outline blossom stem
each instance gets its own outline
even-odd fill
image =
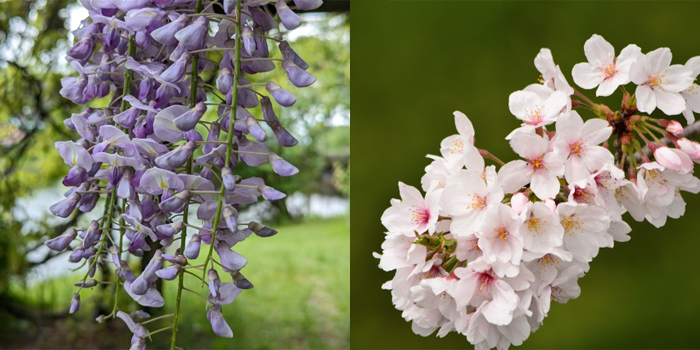
[[[174,330],[174,327],[172,326],[167,326],[169,327],[165,327],[152,332],[149,332],[147,336],[149,336],[149,337],[154,334],[173,328]]]
[[[182,289],[184,290],[192,293],[199,296],[200,297],[206,300],[208,300],[209,299],[205,297],[199,293],[188,288],[184,287]],[[204,271],[206,271],[205,269]]]
[[[123,97],[130,94],[133,77],[133,72],[131,69],[127,69],[125,73],[124,83],[123,87],[122,96]],[[134,57],[136,48],[135,43],[135,34],[130,36],[127,49],[127,56]],[[120,111],[125,111],[127,105],[127,101],[122,98]]]
[[[176,300],[176,307],[173,322],[171,340],[171,350],[175,348],[180,311],[182,291],[184,287],[184,274],[180,274],[178,277],[178,288]],[[197,97],[197,90],[199,66],[199,55],[193,55],[192,60],[190,81],[190,106],[192,109],[196,105]],[[182,221],[185,225],[181,231],[180,242],[180,252],[184,252],[187,233],[187,229],[189,213],[189,204],[184,208]],[[192,173],[193,153],[188,158],[185,168],[185,173],[188,174]],[[195,12],[202,12],[202,0],[196,0]]]
[[[234,74],[236,78],[233,82],[232,91],[232,106],[236,106],[237,104],[240,77],[241,57],[241,0],[236,0],[235,14],[237,19],[236,24],[235,43]],[[224,198],[225,190],[225,186],[221,186],[216,216],[212,226],[213,227],[211,241],[209,251],[207,257],[204,262],[202,280],[205,280],[206,268],[209,260],[212,259],[213,248],[216,243],[216,230],[220,221]],[[225,162],[225,167],[230,167],[232,149],[233,147],[233,131],[231,127],[228,133],[227,138],[227,148]],[[231,108],[230,121],[236,120],[236,112],[237,108]]]
[[[110,233],[104,232],[102,237],[100,245],[97,252],[95,254],[93,260],[88,269],[88,270],[82,280],[83,284],[79,288],[77,293],[81,293],[80,292],[91,271],[96,265],[98,258],[102,252],[106,240],[106,236]],[[112,224],[113,210],[116,194],[116,186],[114,186],[111,192],[111,195],[108,201],[108,211],[106,219],[106,224],[104,225],[104,229],[110,228]]]
[[[241,60],[242,62],[261,61],[283,61],[283,59],[279,58],[246,58]]]
[[[149,320],[140,323],[143,325],[144,325],[151,322],[161,319],[169,317],[174,316],[174,313],[170,313],[172,314],[168,314],[164,315],[149,319]]]
[[[484,149],[479,149],[479,152],[482,157],[490,159],[495,161],[500,165],[502,166],[506,164],[488,151]]]
[[[579,97],[581,98],[588,103],[591,107],[597,104],[594,103],[594,102],[580,92],[578,90],[574,89],[574,94]]]

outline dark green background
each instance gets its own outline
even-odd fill
[[[700,54],[700,2],[543,2],[377,1],[353,0],[352,57],[352,141],[353,167],[351,211],[352,215],[351,327],[353,348],[470,348],[465,338],[453,333],[444,339],[414,335],[410,326],[392,306],[389,292],[380,289],[380,285],[394,275],[379,270],[371,252],[379,250],[384,237],[380,217],[392,198],[398,197],[398,180],[420,188],[420,178],[429,162],[425,154],[439,154],[439,143],[445,137],[455,133],[452,112],[459,109],[471,118],[476,130],[477,146],[489,150],[506,161],[516,158],[503,138],[520,123],[509,113],[507,102],[510,93],[536,82],[539,74],[532,62],[541,47],[549,48],[572,86],[571,69],[575,63],[584,62],[583,44],[594,33],[602,35],[619,51],[629,43],[638,44],[645,53],[663,46],[671,48],[675,63],[683,64],[688,58]],[[522,348],[699,348],[700,342],[700,238],[698,227],[700,199],[684,193],[688,204],[684,218],[669,221],[663,229],[656,229],[647,223],[633,223],[632,241],[616,244],[615,249],[603,249],[591,265],[591,271],[580,282],[583,295],[567,304],[554,304],[543,326],[526,341]],[[602,101],[615,109],[619,107],[620,93]],[[591,98],[595,91],[584,91]]]

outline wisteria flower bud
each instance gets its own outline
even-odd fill
[[[82,281],[74,283],[74,285],[79,287],[86,288],[91,288],[97,285],[97,280],[93,279],[89,279],[84,282]]]
[[[178,276],[182,268],[182,266],[178,264],[176,264],[166,268],[156,271],[156,275],[160,278],[164,280],[172,280]]]
[[[93,41],[92,36],[90,36],[80,40],[73,46],[67,51],[67,56],[77,60],[83,60],[87,59],[90,55],[92,51],[93,47]]]
[[[201,241],[201,236],[197,234],[194,234],[190,239],[185,248],[184,255],[189,259],[196,259],[198,256],[200,251]]]
[[[177,128],[183,131],[187,131],[191,130],[196,126],[200,119],[206,111],[206,105],[202,102],[200,102],[195,105],[195,107],[178,117],[176,117],[173,121]]]
[[[73,250],[69,256],[69,261],[72,262],[76,263],[82,260],[83,255],[84,251],[82,244],[81,244]]]
[[[241,27],[242,29],[241,39],[243,43],[243,48],[247,51],[249,55],[254,56],[256,53],[256,43],[253,34],[253,30],[249,26],[245,25]]]
[[[175,37],[179,43],[189,50],[198,50],[203,46],[205,37],[208,27],[208,19],[203,16],[199,16],[193,23],[189,25],[178,31],[175,35]]]
[[[172,45],[177,43],[179,41],[175,38],[175,34],[185,27],[188,17],[186,14],[181,14],[176,20],[169,23],[151,32],[151,37],[156,41],[164,45]]]
[[[184,165],[197,147],[193,141],[189,141],[183,144],[182,144],[172,151],[160,156],[155,159],[155,163],[162,169],[172,170]]]
[[[252,221],[248,224],[248,228],[254,232],[257,236],[262,237],[269,237],[274,235],[277,234],[277,231],[273,229],[259,223]]]
[[[185,190],[178,193],[164,201],[160,203],[159,208],[165,212],[175,212],[177,211],[188,202],[191,197],[191,194],[189,190]]]
[[[240,254],[232,250],[223,242],[219,242],[215,247],[215,249],[221,260],[221,265],[230,270],[239,270],[243,268],[247,263],[247,259]]]
[[[236,286],[237,287],[241,289],[251,289],[254,287],[252,283],[242,274],[238,271],[232,271],[231,274],[233,281]]]
[[[266,136],[265,132],[254,117],[250,116],[245,119],[245,120],[247,128],[252,136],[258,141],[262,142],[266,140]]]
[[[278,46],[285,60],[289,59],[297,66],[303,70],[309,69],[309,66],[291,47],[287,41],[281,41]]]
[[[222,312],[221,306],[217,304],[213,304],[211,308],[207,312],[207,318],[210,322],[212,326],[214,333],[222,337],[232,338],[233,334],[231,329],[223,317]]]
[[[77,230],[74,228],[69,228],[68,230],[59,236],[49,240],[44,243],[52,250],[60,252],[66,249],[75,238],[77,235]]]
[[[207,276],[210,293],[213,297],[217,297],[218,292],[221,284],[217,271],[213,269],[209,269],[207,272]]]
[[[286,194],[266,185],[260,185],[258,188],[259,193],[262,194],[263,197],[268,200],[279,200],[287,196],[286,195]]]
[[[217,76],[216,84],[218,90],[225,95],[230,94],[232,89],[233,83],[233,76],[230,68],[222,68],[218,77]]]
[[[318,8],[323,4],[323,0],[294,0],[294,2],[299,9],[301,10],[308,11],[313,10]]]
[[[177,222],[168,224],[166,224],[160,225],[156,227],[156,232],[161,234],[161,235],[170,237],[177,233],[181,231],[185,226],[184,222],[180,221]]]
[[[315,82],[316,78],[312,75],[306,71],[296,65],[291,59],[286,59],[282,62],[282,66],[287,74],[289,81],[297,87],[305,87],[309,86]]]
[[[160,74],[160,79],[168,83],[176,83],[180,81],[184,77],[186,69],[188,64],[189,58],[189,54],[183,54],[178,60]]]
[[[237,218],[238,214],[237,210],[230,205],[225,205],[222,209],[222,215],[226,223],[228,228],[233,232],[237,231]]]
[[[125,128],[131,128],[135,125],[137,121],[137,117],[138,117],[141,111],[138,109],[132,107],[123,112],[118,114],[114,116],[113,120],[119,125]]]
[[[270,152],[268,155],[268,161],[272,167],[273,171],[281,176],[285,177],[289,177],[295,175],[300,171],[295,166],[288,162],[283,159],[274,153]]]
[[[72,314],[79,310],[80,306],[80,296],[78,293],[74,293],[72,298],[70,306],[69,313]]]
[[[130,313],[129,316],[133,319],[140,319],[149,318],[151,317],[150,314],[142,310],[137,310],[135,311]]]
[[[235,190],[236,186],[236,181],[233,174],[232,173],[231,169],[227,167],[223,167],[221,170],[221,174],[224,186],[225,186],[227,192],[231,192]]]
[[[275,120],[276,121],[268,121],[268,124],[273,131],[280,144],[285,147],[291,147],[295,146],[299,141],[281,125],[279,121]]]
[[[296,97],[292,94],[285,90],[280,87],[279,85],[272,81],[271,81],[266,84],[266,89],[282,107],[289,107],[293,105],[296,101]]]
[[[163,258],[173,264],[183,265],[183,266],[187,264],[187,258],[184,256],[179,254],[175,255],[171,254],[162,254]]]
[[[93,220],[88,227],[85,233],[85,236],[83,242],[83,247],[90,247],[100,238],[102,231],[97,221]]]
[[[277,1],[275,4],[276,9],[282,23],[286,29],[291,30],[297,28],[301,24],[301,20],[299,16],[293,11],[289,8],[285,1]]]
[[[78,203],[80,199],[80,195],[78,193],[74,193],[66,198],[54,204],[49,208],[52,213],[57,216],[64,218],[66,218],[71,215]]]

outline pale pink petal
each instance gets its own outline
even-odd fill
[[[455,123],[457,130],[462,137],[467,140],[473,144],[474,142],[474,136],[475,132],[473,126],[471,122],[467,116],[460,111],[453,112],[455,119]]]
[[[554,121],[553,119],[560,114],[562,110],[567,106],[567,101],[571,98],[562,91],[555,91],[545,100],[544,105],[544,114],[545,120],[549,120]]]
[[[504,191],[507,193],[512,193],[519,190],[529,182],[532,175],[532,171],[528,166],[526,162],[521,160],[516,160],[505,164],[501,168],[498,173],[499,184],[501,183]]]
[[[597,86],[602,82],[605,77],[602,73],[599,68],[589,63],[579,63],[573,66],[572,72],[572,76],[575,83],[579,86],[585,89],[591,89]]]
[[[607,149],[603,147],[599,146],[588,146],[586,156],[584,160],[586,167],[590,173],[596,172],[602,168],[606,164],[610,164],[614,162],[614,157],[612,153]]]
[[[612,132],[612,128],[606,120],[598,119],[589,119],[583,126],[581,134],[581,138],[586,140],[592,145],[597,145],[601,143],[609,138]]]
[[[560,189],[560,185],[557,177],[549,172],[540,171],[533,174],[532,177],[531,188],[537,197],[541,199],[553,198],[558,194]]]
[[[652,113],[656,108],[656,97],[654,93],[650,87],[646,85],[639,85],[636,89],[635,94],[637,101],[637,107],[639,111],[647,113]],[[638,84],[635,80],[635,84]]]
[[[510,145],[515,152],[523,158],[527,159],[539,156],[547,152],[548,148],[548,141],[535,134],[523,133],[515,134],[510,141]]]
[[[592,64],[602,64],[606,62],[611,64],[615,55],[614,47],[601,36],[594,33],[591,38],[586,41],[584,45],[584,52],[588,61]]]
[[[534,93],[525,91],[517,91],[512,93],[509,97],[509,108],[511,113],[519,119],[523,120],[527,119],[528,115],[527,110],[531,110],[535,108],[535,106],[541,102],[540,98]]]
[[[682,113],[686,109],[685,102],[683,98],[680,93],[675,92],[671,92],[655,89],[654,90],[654,94],[656,101],[657,107],[663,112],[668,115],[676,115]]]
[[[620,84],[620,83],[615,80],[615,79],[611,77],[612,78],[605,79],[601,82],[597,90],[596,91],[596,96],[609,96],[614,93],[617,88]],[[619,76],[619,72],[618,74],[617,72],[615,76]]]
[[[544,155],[543,164],[547,171],[557,176],[562,176],[564,173],[564,159],[562,159],[561,155],[554,152],[550,152]]]
[[[630,66],[629,73],[629,77],[632,82],[637,85],[642,85],[648,80],[649,76],[650,70],[647,57],[644,55],[639,55],[635,60]]]
[[[651,72],[659,71],[659,72],[670,66],[672,58],[671,52],[669,48],[659,48],[646,54],[648,60],[649,66]]]
[[[695,76],[690,68],[680,65],[673,65],[666,70],[662,74],[660,86],[666,91],[671,92],[680,92],[689,88],[693,84]]]
[[[618,81],[621,86],[630,82],[629,74],[632,63],[638,58],[643,55],[640,48],[636,45],[630,44],[622,50],[617,58],[616,63],[616,68],[618,72],[616,81]]]
[[[572,143],[577,141],[581,138],[584,127],[583,119],[580,116],[576,111],[570,111],[572,112],[565,113],[559,116],[556,123],[557,138],[555,142],[558,144],[563,145],[567,148]],[[567,152],[561,152],[564,156],[568,155],[568,148]]]
[[[565,178],[568,183],[576,183],[582,181],[586,181],[590,175],[585,165],[580,157],[576,156],[572,156],[566,161],[565,168]]]

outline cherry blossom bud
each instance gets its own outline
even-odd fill
[[[195,105],[195,107],[178,117],[176,117],[173,121],[177,128],[183,131],[188,131],[193,129],[197,124],[200,119],[206,111],[206,107],[204,103],[200,102]]]
[[[176,264],[160,270],[156,271],[156,275],[160,278],[164,280],[172,280],[178,276],[183,266]]]
[[[52,250],[57,251],[62,251],[66,249],[75,238],[77,235],[77,230],[74,228],[69,228],[66,232],[59,236],[49,240],[44,243]]]
[[[201,236],[197,234],[193,234],[190,240],[186,246],[184,253],[185,256],[189,259],[195,259],[198,257],[200,250],[201,240]]]
[[[684,130],[682,126],[678,121],[672,120],[671,120],[666,127],[666,131],[674,135],[678,135],[682,134]]]
[[[686,138],[681,138],[677,140],[677,144],[678,148],[689,156],[696,163],[700,162],[700,143],[696,142],[697,141],[692,141]]]
[[[679,173],[682,174],[686,174],[693,170],[693,163],[689,156],[683,152],[677,149],[672,149],[665,146],[656,148],[654,151],[654,157],[657,162],[664,167]]]
[[[72,299],[69,311],[70,314],[72,314],[79,310],[80,306],[80,296],[78,293],[74,293]]]
[[[256,222],[251,222],[248,224],[248,228],[254,232],[254,233],[260,237],[269,237],[274,235],[277,234],[277,231],[264,225],[260,224]]]
[[[284,107],[289,107],[293,105],[296,101],[296,97],[290,93],[280,87],[279,85],[272,81],[269,81],[266,86],[267,91],[271,94],[280,105]],[[281,3],[280,1],[276,3]]]
[[[521,192],[518,192],[513,194],[511,198],[511,206],[514,212],[519,216],[522,211],[522,210],[529,201],[529,200],[525,194]]]
[[[281,176],[286,177],[292,176],[298,173],[299,171],[295,166],[288,162],[283,159],[274,153],[268,153],[268,161],[272,167],[273,171]]]

